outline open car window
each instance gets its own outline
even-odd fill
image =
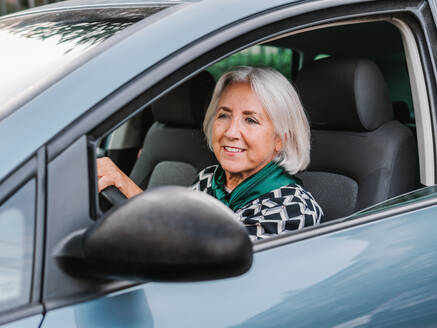
[[[402,30],[400,22],[388,19],[378,19],[374,21],[353,21],[310,29],[302,33],[295,32],[250,46],[204,68],[216,81],[221,74],[233,67],[244,65],[273,67],[294,83],[299,82],[299,74],[314,63],[342,59],[358,59],[374,63],[387,86],[393,115],[390,119],[409,139],[410,153],[401,158],[394,158],[393,162],[404,162],[406,158],[413,163],[409,172],[410,178],[409,186],[391,190],[382,198],[374,197],[375,201],[363,202],[359,200],[362,180],[353,173],[353,155],[347,155],[343,167],[331,167],[331,174],[327,176],[323,167],[318,166],[317,162],[324,162],[313,155],[309,169],[299,175],[305,186],[322,206],[328,221],[383,210],[391,203],[385,200],[395,197],[393,203],[400,204],[412,201],[409,195],[415,195],[413,199],[422,199],[423,193],[432,194],[432,187],[421,192],[413,192],[427,184],[433,184],[432,177],[424,175],[434,164],[425,159],[432,155],[426,144],[433,143],[423,131],[431,126],[426,117],[429,113],[428,105],[418,101],[420,93],[426,92],[426,85],[416,82],[424,73],[414,62],[417,45],[405,41],[407,30]],[[144,110],[101,140],[99,152],[108,156],[144,189],[171,184],[189,186],[196,174],[203,168],[216,162],[205,142],[199,117],[210,99],[210,91],[193,93],[182,85],[195,80],[201,73],[171,90],[155,101]],[[310,105],[304,102],[312,127],[312,135],[322,140],[326,139],[311,115]],[[328,148],[332,158],[338,156],[337,143],[331,143]],[[368,187],[369,198],[378,193],[378,185]],[[384,152],[384,145],[379,150],[369,151],[370,160],[380,152]],[[391,180],[395,186],[402,177],[396,171]],[[358,140],[362,131],[352,131],[359,137],[350,141]],[[332,194],[337,194],[337,201],[331,202]],[[416,125],[417,117],[426,124]],[[373,39],[375,33],[381,36],[377,42]],[[341,126],[338,133],[348,133]],[[186,118],[195,112],[193,121]],[[313,141],[314,149],[321,146]],[[361,146],[357,142],[355,146],[358,150]],[[381,166],[379,174],[386,169]],[[400,193],[407,196],[397,197]]]

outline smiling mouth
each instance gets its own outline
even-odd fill
[[[234,153],[240,153],[244,151],[244,149],[233,147],[224,146],[223,148],[227,151]]]

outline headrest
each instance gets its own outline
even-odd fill
[[[152,112],[155,120],[159,122],[174,126],[183,127],[197,128],[201,127],[206,110],[211,98],[215,84],[215,81],[210,73],[203,71],[184,83],[178,86],[152,104]]]
[[[316,61],[299,72],[296,83],[303,105],[309,116],[311,127],[315,129],[330,130],[363,131],[370,131],[376,129],[386,122],[393,119],[393,111],[388,89],[382,74],[375,63],[367,59],[353,58],[329,58],[322,60]]]

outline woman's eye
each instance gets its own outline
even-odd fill
[[[253,118],[249,117],[247,119],[246,117],[246,122],[250,124],[259,124],[258,121]]]
[[[228,116],[228,114],[224,113],[219,113],[217,116],[218,119],[227,118]]]

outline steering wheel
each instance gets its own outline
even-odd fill
[[[118,205],[125,201],[127,198],[119,189],[114,186],[108,186],[99,193],[99,199],[100,209],[104,212],[105,212],[114,206]]]

